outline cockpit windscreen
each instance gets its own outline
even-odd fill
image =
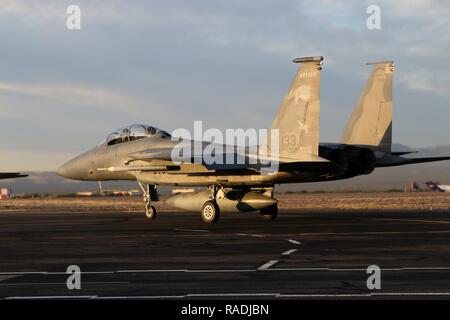
[[[108,146],[131,141],[155,135],[155,134],[159,134],[161,138],[171,138],[170,134],[162,130],[152,126],[141,124],[134,124],[129,126],[120,128],[111,133],[107,137],[99,146]]]

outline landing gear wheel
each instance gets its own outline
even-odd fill
[[[218,206],[215,201],[207,201],[203,206],[201,213],[202,214],[202,218],[205,223],[215,223],[219,220],[220,214],[220,210]]]
[[[277,203],[266,208],[261,209],[260,212],[261,215],[264,220],[268,221],[272,221],[276,219],[278,212],[278,208]]]
[[[154,206],[150,205],[146,205],[146,211],[145,209],[146,217],[150,219],[154,219],[156,216],[156,208]]]

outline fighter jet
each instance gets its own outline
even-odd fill
[[[22,177],[26,177],[28,176],[27,174],[23,174],[16,172],[0,172],[0,179],[18,178]]]
[[[205,161],[204,153],[213,143],[172,137],[168,132],[149,125],[136,124],[116,130],[100,145],[69,161],[58,170],[59,175],[70,179],[99,181],[104,180],[136,180],[143,191],[146,216],[151,219],[156,218],[156,209],[151,203],[158,200],[157,185],[189,186],[206,186],[207,190],[174,195],[166,201],[179,209],[200,211],[204,223],[214,223],[218,221],[221,212],[238,212],[259,211],[264,220],[274,220],[278,212],[277,199],[273,198],[275,184],[338,180],[371,173],[376,167],[393,166],[422,162],[446,160],[450,157],[413,159],[401,157],[402,153],[390,152],[392,93],[392,62],[377,63],[340,143],[319,143],[320,89],[320,74],[322,69],[323,57],[315,56],[294,59],[300,66],[270,129],[278,134],[269,136],[259,146],[256,152],[242,152],[241,148],[233,146],[217,150],[228,150],[218,157],[221,161],[215,162]],[[183,151],[200,144],[201,154],[195,149],[174,160],[180,146]],[[277,170],[271,170],[274,162]]]
[[[429,181],[425,183],[431,190],[439,192],[450,192],[450,185],[445,185],[431,181]]]

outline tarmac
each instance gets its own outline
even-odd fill
[[[450,211],[387,211],[281,210],[276,221],[268,222],[261,219],[258,213],[236,214],[224,214],[216,225],[203,224],[199,213],[160,212],[155,220],[148,220],[143,213],[111,212],[1,212],[0,217],[0,299],[109,299],[113,298],[130,299],[243,299],[331,299],[450,298]],[[65,272],[70,265],[77,265],[81,271],[81,289],[68,289],[67,282],[70,275]],[[369,289],[367,268],[372,265],[380,267],[381,289]]]

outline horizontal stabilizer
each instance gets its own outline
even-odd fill
[[[26,177],[28,176],[27,174],[23,174],[16,172],[11,172],[1,173],[0,171],[0,179],[18,178],[22,177]]]
[[[450,160],[450,156],[444,157],[434,157],[412,158],[405,158],[396,156],[392,156],[394,157],[387,160],[381,163],[377,164],[377,167],[389,167],[405,165],[432,162]]]
[[[433,157],[415,158],[403,158],[409,162],[407,163],[423,163],[430,162],[441,161],[450,160],[450,156],[446,157]]]

